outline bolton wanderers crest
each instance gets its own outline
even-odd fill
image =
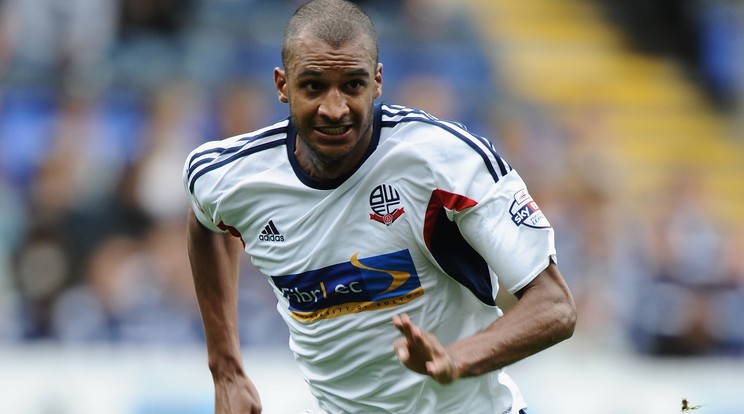
[[[371,209],[374,213],[370,213],[370,219],[384,224],[388,227],[403,214],[405,213],[404,208],[400,206],[400,197],[398,191],[392,186],[385,184],[381,184],[374,188],[370,194],[369,199]]]

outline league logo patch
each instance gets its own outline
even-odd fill
[[[400,197],[398,192],[393,186],[382,184],[374,188],[369,197],[370,206],[373,212],[370,215],[370,219],[384,224],[388,227],[405,212],[404,208],[400,206]]]
[[[529,194],[526,189],[522,189],[514,194],[514,200],[510,207],[510,211],[512,220],[517,226],[522,225],[534,228],[549,228],[551,226],[539,207]]]

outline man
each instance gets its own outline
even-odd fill
[[[192,153],[185,164],[184,182],[194,209],[189,218],[189,252],[206,335],[209,365],[215,382],[217,413],[257,413],[262,410],[258,392],[243,370],[236,319],[237,263],[242,248],[268,279],[278,299],[277,308],[289,327],[291,348],[317,402],[314,413],[518,413],[526,407],[518,389],[501,368],[572,336],[576,311],[569,291],[556,266],[553,231],[516,171],[498,156],[489,142],[468,132],[462,125],[438,120],[416,109],[375,103],[382,90],[382,65],[378,63],[377,40],[372,22],[358,7],[343,0],[315,0],[300,7],[289,21],[282,50],[283,69],[273,70],[279,101],[289,104],[290,118],[254,132],[205,144]],[[500,282],[520,300],[503,316],[494,299]]]

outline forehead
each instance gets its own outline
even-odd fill
[[[371,73],[376,64],[374,56],[372,42],[364,36],[359,36],[338,47],[333,47],[318,37],[306,33],[298,37],[291,43],[289,57],[287,61],[287,71],[297,74],[307,71],[347,71],[359,69],[365,69]]]

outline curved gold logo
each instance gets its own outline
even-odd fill
[[[394,291],[404,284],[411,276],[411,273],[409,272],[395,270],[379,269],[370,267],[363,264],[358,260],[358,251],[352,255],[351,260],[351,264],[355,267],[371,271],[386,273],[392,276],[393,280],[389,287],[383,291],[378,294],[383,294]]]

